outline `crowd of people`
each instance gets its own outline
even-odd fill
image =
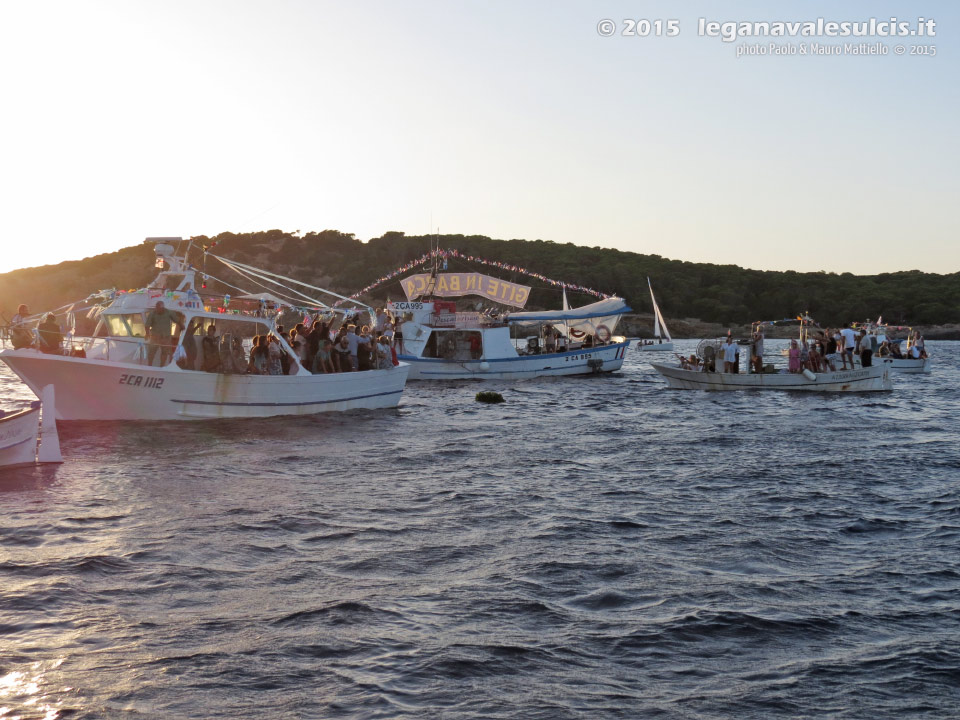
[[[919,335],[912,336],[906,344],[906,355],[901,348],[901,341],[890,341],[865,328],[856,331],[848,323],[841,328],[820,330],[803,340],[792,339],[787,351],[788,365],[787,369],[789,373],[839,371],[856,369],[855,356],[859,358],[859,367],[872,367],[874,356],[885,358],[927,358],[923,337]],[[702,371],[740,372],[740,349],[733,337],[728,335],[714,355],[703,360],[692,354],[688,357],[678,355],[682,369]],[[748,343],[750,350],[749,373],[775,372],[772,365],[764,365],[764,334],[759,331],[752,334]]]
[[[297,373],[297,364],[314,373],[338,373],[393,368],[398,362],[394,345],[395,333],[392,320],[382,310],[378,310],[371,325],[358,325],[359,316],[348,317],[334,330],[335,320],[320,315],[297,324],[287,332],[282,325],[277,325],[275,333],[253,336],[248,354],[241,338],[227,333],[218,336],[215,321],[207,325],[199,345],[195,340],[207,318],[194,318],[188,326],[182,344],[175,350],[174,359],[182,368],[216,373],[235,374],[284,375]],[[295,358],[281,345],[282,336]]]
[[[874,356],[885,358],[889,357],[896,358],[910,357],[916,359],[927,357],[922,336],[916,336],[909,344],[906,357],[901,350],[901,342],[890,342],[885,337],[879,338],[876,333],[864,328],[857,331],[846,324],[841,328],[818,331],[815,337],[804,341],[792,340],[788,353],[788,372],[799,373],[806,369],[815,372],[820,372],[855,369],[855,356],[859,357],[861,368],[872,367]]]
[[[63,333],[53,313],[46,313],[36,327],[36,334],[30,329],[30,314],[27,304],[21,304],[10,322],[9,335],[12,346],[16,349],[28,347],[35,347],[42,352],[50,354],[56,354],[60,352],[64,337]]]
[[[161,300],[144,315],[145,343],[145,364],[164,366],[173,361],[183,369],[230,374],[285,375],[297,372],[297,363],[279,342],[281,335],[302,367],[314,373],[334,373],[393,368],[398,362],[394,345],[398,336],[393,319],[381,308],[370,314],[370,324],[361,324],[366,312],[347,315],[339,325],[334,318],[321,315],[305,319],[287,332],[278,324],[275,333],[253,336],[248,353],[243,338],[228,332],[218,333],[217,320],[196,316],[187,323],[182,342],[176,343],[186,323],[182,313],[166,308]],[[14,349],[34,347],[45,353],[60,354],[64,352],[64,334],[53,313],[46,314],[34,329],[27,305],[21,303],[9,326],[9,338]]]

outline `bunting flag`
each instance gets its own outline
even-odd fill
[[[354,301],[361,296],[366,294],[383,284],[420,266],[428,263],[435,258],[442,259],[445,267],[450,257],[524,275],[538,280],[551,286],[583,293],[603,299],[611,297],[611,295],[583,286],[550,279],[543,275],[513,264],[489,260],[476,256],[463,254],[458,249],[441,249],[432,251],[395,269],[346,299],[335,302],[332,307],[337,307],[346,301]]]

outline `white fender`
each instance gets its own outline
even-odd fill
[[[802,373],[808,380],[814,381],[817,379],[817,375],[810,370],[809,368],[805,368]]]

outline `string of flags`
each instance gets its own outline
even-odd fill
[[[450,257],[528,276],[555,287],[591,295],[601,299],[605,299],[612,296],[584,286],[551,279],[539,273],[533,272],[515,264],[489,260],[477,256],[465,254],[456,249],[441,249],[430,251],[422,256],[403,265],[381,277],[366,287],[350,296],[349,300],[355,300],[373,290],[379,286],[422,265],[429,263],[435,258],[443,260],[445,270]],[[333,306],[337,307],[346,300],[336,301]]]

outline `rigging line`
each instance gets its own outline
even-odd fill
[[[239,287],[206,272],[202,273],[208,278],[223,284],[242,293],[248,294],[248,289]],[[334,308],[328,308],[329,311],[334,312],[345,312]],[[267,290],[272,290],[271,288],[255,283]],[[252,282],[257,282],[249,278],[246,278]],[[217,296],[214,294],[206,294],[211,295]]]
[[[99,305],[93,304],[71,309],[71,305],[76,305],[79,301],[75,301],[72,303],[68,303],[52,310],[32,314],[23,319],[22,322],[27,323],[37,320],[43,319],[47,314],[52,313],[55,315],[61,314],[61,311],[66,311],[62,314],[73,312],[75,313],[83,310],[87,310],[92,307],[99,307]],[[6,320],[5,315],[3,320]]]
[[[327,294],[332,295],[344,301],[356,302],[366,308],[373,309],[368,305],[355,301],[353,298],[341,295],[332,291],[308,284],[308,283],[260,269],[235,261],[229,261],[210,253],[206,253],[225,264],[233,264],[239,267],[247,268],[247,270],[259,272],[265,275],[281,279],[287,282],[291,282]]]
[[[293,300],[294,298],[262,284],[253,279],[257,277],[280,287],[287,291],[295,294],[317,306],[324,309],[329,309],[326,303],[298,291],[298,290],[284,286],[283,284],[265,277],[253,271],[244,271],[228,262],[223,261],[226,266],[263,288],[271,292],[275,292],[280,295],[284,296],[286,300]]]
[[[238,291],[242,293],[248,293],[248,290],[232,284],[217,277],[209,273],[205,272],[203,274],[206,278],[211,279],[233,289]],[[210,293],[203,293],[209,295],[214,295],[216,294]]]
[[[279,299],[285,300],[296,306],[300,306],[304,301],[299,298],[295,298],[273,288],[259,282],[246,272],[232,267],[226,262],[227,267],[233,270],[251,282],[269,292],[277,295]],[[299,295],[322,308],[328,308],[324,303],[289,288],[283,288]]]

